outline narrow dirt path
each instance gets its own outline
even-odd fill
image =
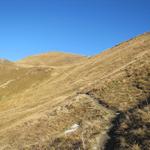
[[[110,110],[115,113],[116,113],[118,117],[120,116],[120,112],[118,112],[116,108],[111,106],[104,101],[100,99],[95,97],[95,95],[91,94],[93,93],[88,92],[84,94],[86,95],[92,99],[96,104],[97,102],[97,105],[104,107],[109,110]],[[104,133],[99,136],[99,145],[95,146],[98,147],[95,149],[100,150],[104,150],[105,148],[105,146],[107,142],[109,139],[110,135],[109,130],[110,130],[114,127],[111,128],[112,121],[114,125],[115,123],[116,125],[116,118],[114,118],[113,121],[109,120],[111,121],[110,126],[111,129],[108,129],[108,131],[105,131],[105,135]]]
[[[141,148],[144,150],[148,150],[147,145],[144,145],[144,141],[146,140],[148,141],[150,137],[150,135],[148,138],[145,134],[145,137],[137,137],[135,136],[131,133],[130,132],[135,129],[139,129],[144,128],[148,130],[150,130],[150,124],[146,124],[139,118],[136,117],[134,113],[139,109],[141,110],[145,107],[150,105],[150,96],[149,98],[141,102],[140,102],[135,106],[124,112],[120,112],[112,121],[112,127],[108,133],[108,135],[110,138],[105,145],[105,146],[104,150],[118,150],[122,147],[121,143],[120,138],[123,137],[131,144],[135,144],[134,143],[135,140],[139,145],[143,146]],[[126,123],[128,119],[129,123],[130,126],[124,129],[121,126],[121,124]],[[125,149],[124,150],[129,147],[127,145],[127,147],[123,146],[125,147],[121,149]]]
[[[95,95],[89,92],[86,92],[88,93],[84,93],[93,99],[94,101],[100,105],[101,105],[106,108],[112,111],[117,112],[118,112],[117,108],[116,108],[112,106],[111,106],[105,102],[105,101],[100,99],[96,97],[95,96]]]
[[[145,140],[149,140],[147,139],[150,138],[150,136],[143,138],[145,139],[140,138],[140,140],[138,141],[134,136],[129,134],[130,130],[134,129],[135,128],[145,128],[145,125],[147,130],[150,130],[150,124],[146,125],[144,123],[142,124],[140,119],[137,119],[134,113],[139,109],[141,110],[145,108],[145,107],[150,105],[150,97],[143,101],[141,101],[136,105],[134,107],[130,108],[126,111],[121,111],[117,110],[117,108],[111,106],[104,101],[100,99],[95,97],[96,96],[89,92],[85,93],[85,94],[92,98],[96,103],[110,110],[115,112],[116,114],[115,118],[113,118],[110,124],[111,127],[110,128],[106,134],[104,138],[103,143],[99,142],[102,144],[98,147],[100,147],[100,150],[120,150],[121,146],[120,138],[124,136],[131,145],[133,143],[132,139],[138,142],[139,142],[142,147],[145,147],[143,143],[143,142]],[[126,123],[127,119],[130,122],[131,126],[129,126],[126,130],[122,129],[121,124]],[[146,148],[143,148],[143,150],[148,150],[146,145]],[[124,132],[126,132],[126,135],[124,135]],[[127,149],[125,148],[123,148],[123,150]],[[132,138],[128,137],[131,136]],[[144,140],[143,141],[140,141],[141,140]],[[135,123],[135,127],[134,125]],[[106,137],[108,138],[105,138]]]

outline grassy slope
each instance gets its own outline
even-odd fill
[[[138,105],[140,101],[147,99],[149,97],[150,89],[149,90],[150,78],[150,34],[146,33],[133,39],[123,43],[108,50],[99,55],[87,59],[82,57],[64,54],[47,54],[31,57],[19,62],[16,64],[1,64],[0,67],[0,136],[0,149],[19,149],[23,148],[30,149],[76,149],[80,147],[82,149],[93,149],[93,148],[104,144],[104,142],[98,142],[107,139],[106,133],[111,126],[111,122],[116,113],[111,107],[115,108],[117,110],[128,114],[128,111]],[[142,148],[143,143],[126,141],[127,138],[117,134],[118,139],[114,139],[120,143],[120,149],[132,147],[137,147]],[[146,125],[149,120],[149,116],[146,112],[148,108],[145,107],[141,109],[136,109],[139,113],[138,117],[144,120]],[[75,123],[79,124],[80,128],[73,134],[65,136],[63,133]],[[133,132],[133,129],[128,125],[133,123],[132,118],[130,122],[125,118],[121,118],[119,129],[124,130],[122,123],[129,126],[127,131]],[[110,108],[100,104],[99,105],[98,100],[105,102]],[[145,132],[148,127],[145,128],[140,126],[143,134],[149,134]],[[129,112],[129,114],[126,118],[134,116],[133,112]],[[49,57],[56,58],[53,62],[49,61]],[[147,149],[149,143],[145,142],[147,146]],[[94,95],[95,99],[92,96]]]
[[[25,64],[37,66],[41,65],[42,66],[48,65],[49,66],[62,66],[77,63],[81,61],[85,61],[86,59],[86,57],[83,57],[79,55],[70,54],[58,52],[52,52],[48,53],[32,56],[26,58],[17,62],[20,64]]]

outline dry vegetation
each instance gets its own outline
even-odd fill
[[[56,53],[49,53],[30,57],[18,62],[12,63],[8,61],[1,60],[0,63],[0,150],[61,150],[89,150],[99,149],[142,150],[150,150],[150,104],[150,33],[146,33],[135,38],[118,45],[96,56],[88,58],[70,54]],[[76,125],[78,127],[72,129]]]

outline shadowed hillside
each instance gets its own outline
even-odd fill
[[[150,136],[150,104],[149,100],[150,94],[150,33],[149,32],[122,43],[95,56],[88,58],[72,54],[56,53],[48,53],[29,57],[14,63],[8,61],[0,60],[0,150],[80,150],[114,150],[150,150],[150,144],[149,140]]]

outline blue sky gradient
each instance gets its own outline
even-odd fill
[[[1,0],[0,3],[0,58],[6,58],[14,61],[30,55],[52,51],[60,51],[79,54],[84,55],[94,55],[123,41],[145,32],[150,31],[150,0]]]

